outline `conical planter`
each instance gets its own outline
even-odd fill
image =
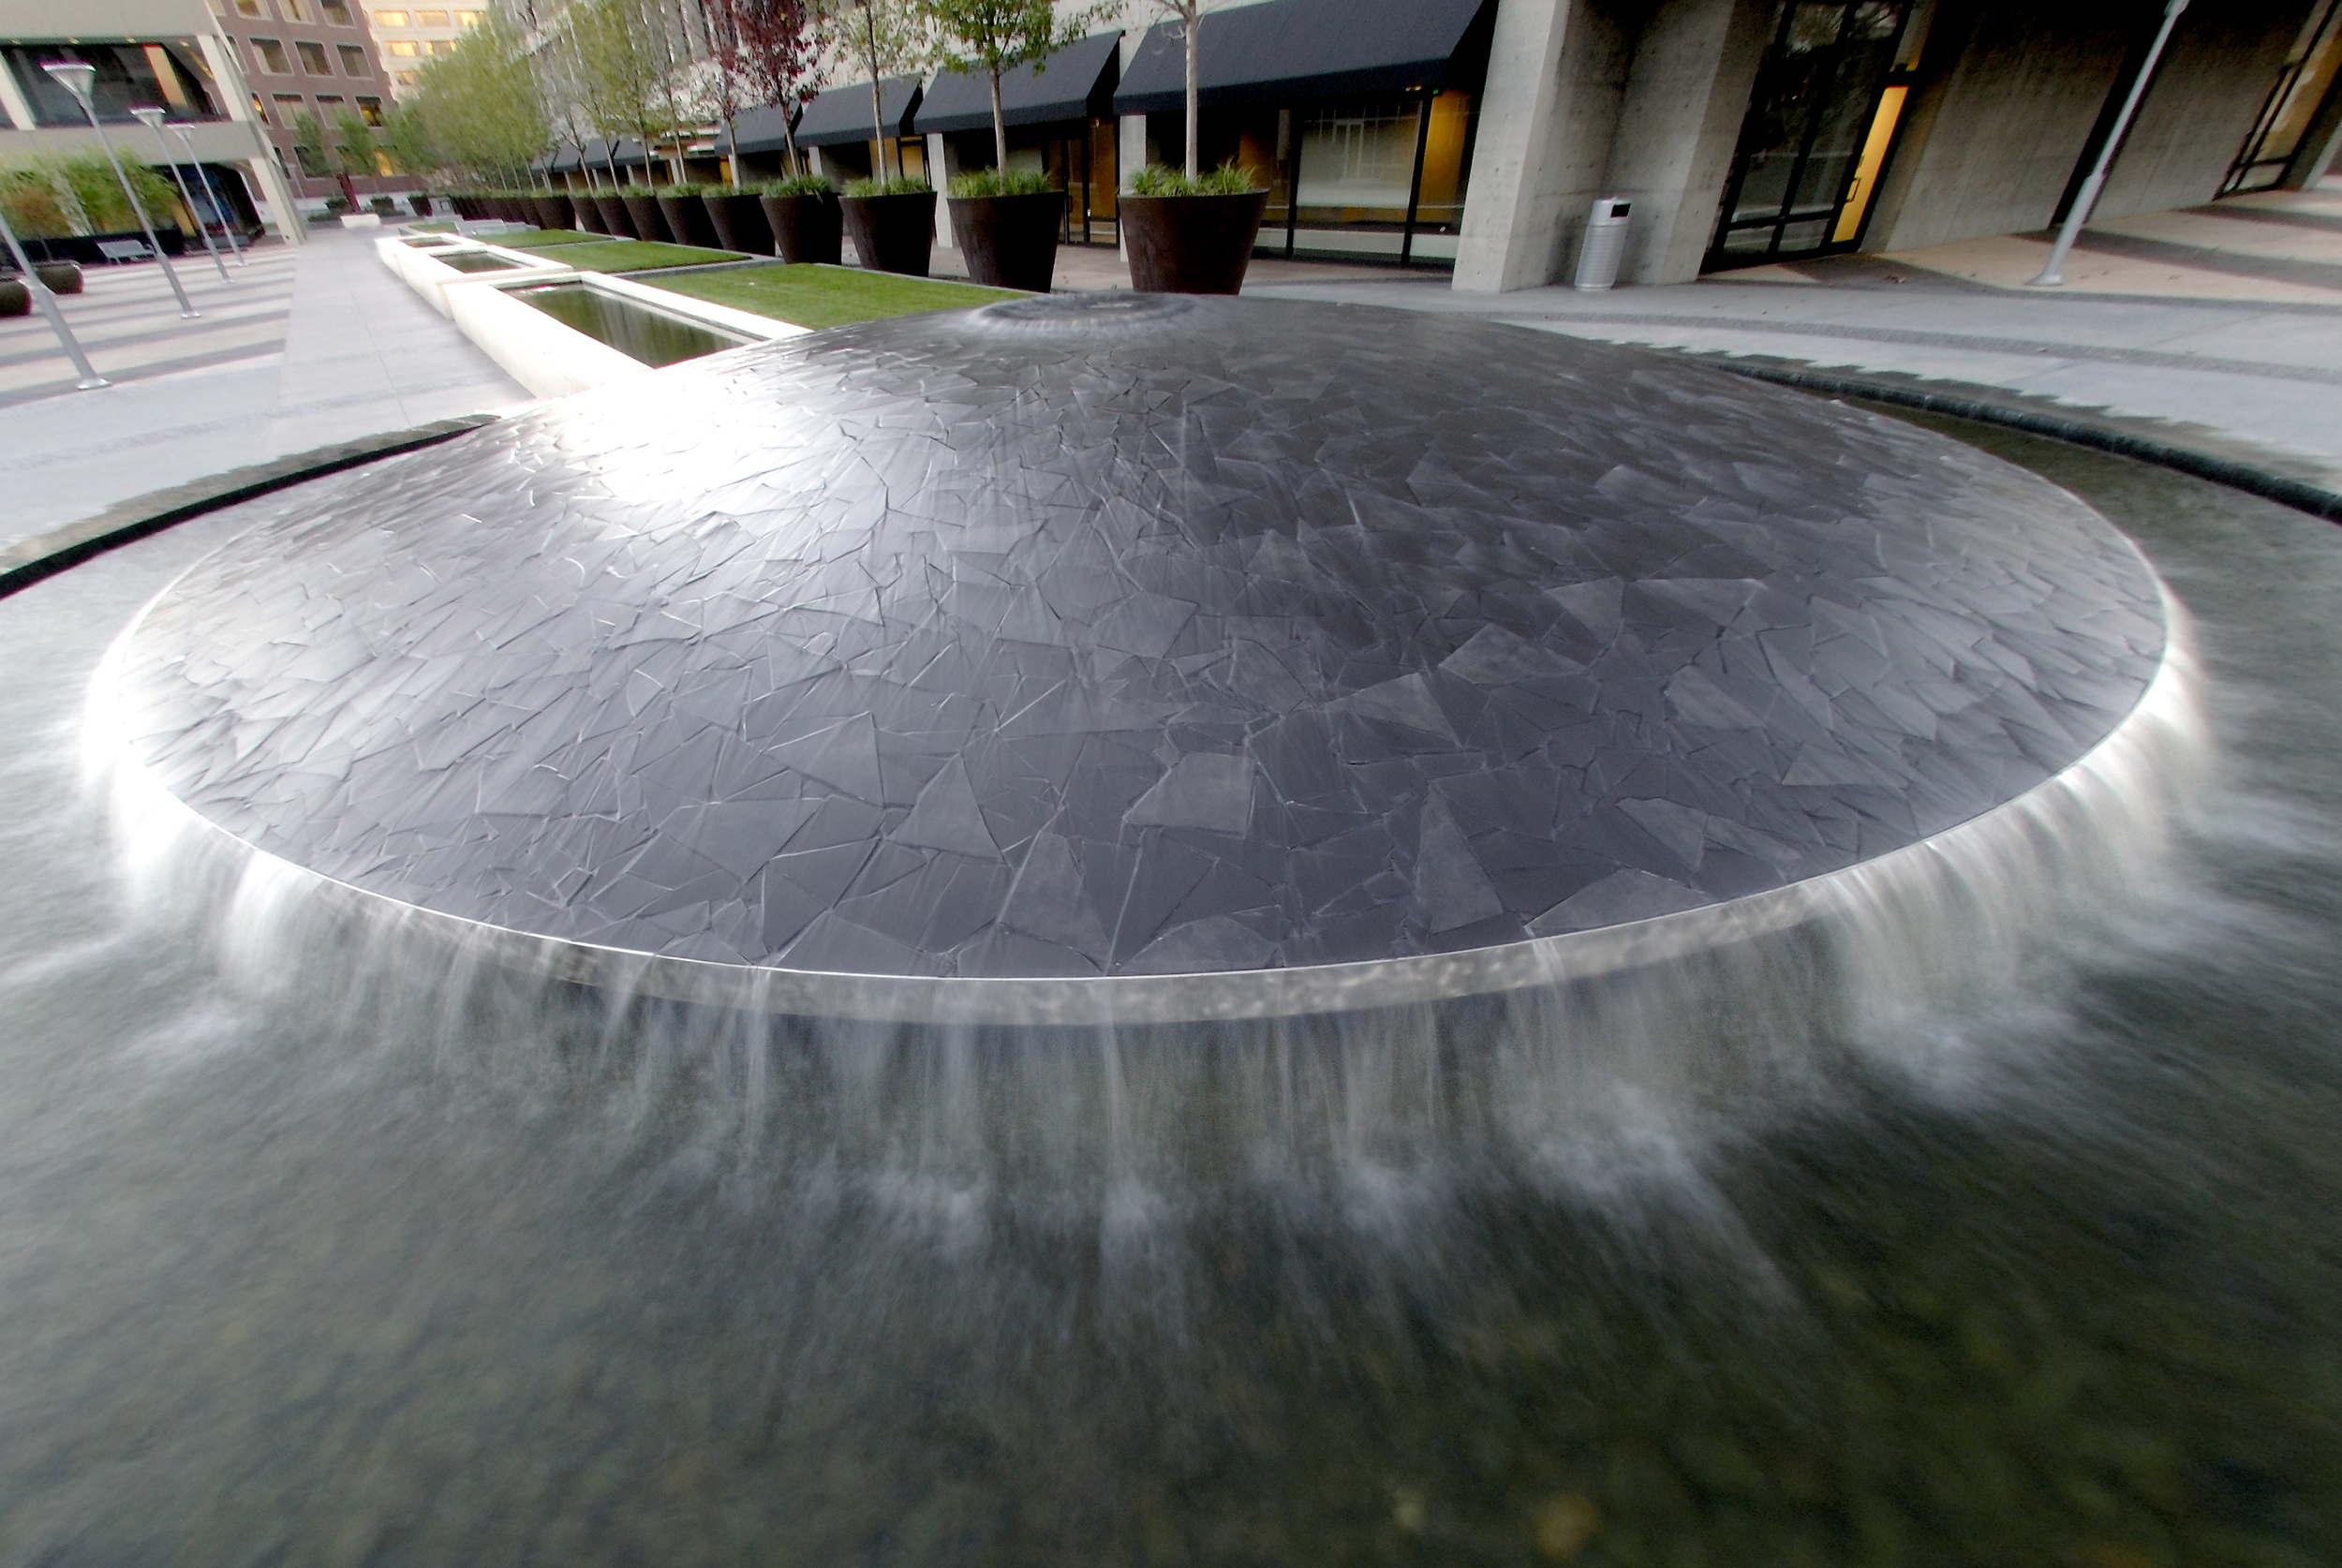
[[[1120,195],[1118,199],[1123,237],[1128,246],[1134,291],[1233,295],[1239,291],[1264,214],[1268,193],[1257,191],[1239,195],[1157,196]]]
[[[645,190],[639,194],[631,188],[620,197],[630,221],[630,230],[639,240],[655,243],[666,241],[668,237],[656,196]]]
[[[621,196],[613,193],[598,193],[594,198],[597,210],[602,220],[603,232],[621,238],[632,238],[636,236],[630,212]]]
[[[863,268],[922,278],[930,274],[935,194],[932,190],[910,194],[841,198],[845,228],[852,236]]]
[[[78,294],[83,291],[83,275],[80,266],[72,261],[35,262],[34,272],[47,288],[55,294]]]
[[[948,204],[955,241],[975,283],[1032,292],[1049,292],[1066,201],[1063,192],[1051,191],[1043,193],[950,199]]]
[[[537,196],[533,200],[539,215],[540,227],[549,229],[571,229],[573,226],[572,204],[568,195],[557,193]]]
[[[572,199],[575,229],[582,232],[599,234],[607,232],[597,199],[588,192],[578,192]]]
[[[24,317],[31,311],[31,295],[26,284],[17,277],[0,279],[0,318]]]
[[[671,238],[678,244],[715,249],[719,242],[702,199],[696,194],[660,194],[657,198],[660,213]]]
[[[761,211],[773,237],[775,255],[791,263],[839,264],[842,256],[843,216],[838,198],[834,193],[760,198]]]
[[[774,255],[773,238],[758,197],[747,193],[704,195],[701,199],[720,248],[750,254]]]

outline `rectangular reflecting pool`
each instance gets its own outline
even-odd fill
[[[511,290],[515,297],[576,330],[651,366],[662,366],[743,345],[753,340],[690,320],[585,284],[562,283]]]
[[[519,263],[482,251],[452,251],[437,253],[433,258],[442,264],[463,273],[482,273],[501,270],[518,270]]]

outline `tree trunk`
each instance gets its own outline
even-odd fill
[[[784,105],[783,127],[788,172],[793,178],[804,172],[801,157],[793,139],[793,111]]]
[[[1006,174],[1007,149],[1001,90],[999,67],[995,65],[988,67],[991,112],[996,140],[996,173],[1003,180]]]
[[[727,111],[725,119],[727,140],[731,150],[726,163],[730,186],[736,191],[740,188],[739,168],[740,153],[737,143],[736,116]]]
[[[1198,49],[1197,35],[1200,20],[1200,6],[1191,1],[1185,22],[1185,173],[1192,182],[1198,176]]]
[[[869,67],[872,71],[871,90],[874,133],[878,145],[876,176],[882,183],[886,179],[885,165],[888,138],[885,134],[878,68],[878,49],[875,29],[874,0],[865,0],[865,7]]]

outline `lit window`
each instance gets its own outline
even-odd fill
[[[320,7],[329,22],[334,24],[345,26],[352,25],[352,16],[346,0],[319,0]]]
[[[272,74],[289,74],[291,67],[282,44],[278,40],[256,37],[249,40],[260,58],[263,71]]]
[[[363,47],[343,44],[336,46],[343,74],[354,77],[365,77],[373,74],[372,67]]]
[[[482,12],[475,10],[458,10],[453,13],[455,22],[459,27],[469,28],[479,25],[482,20]]]
[[[419,84],[419,73],[410,69],[393,72],[393,79],[395,84],[401,87],[412,88]]]
[[[263,124],[268,123],[268,117],[263,101],[258,93],[250,94],[252,111],[255,118]]]
[[[397,57],[409,58],[417,56],[420,52],[418,42],[410,39],[397,39],[389,41],[384,47],[389,54]]]
[[[430,52],[435,55],[449,55],[454,52],[455,45],[453,40],[439,39],[430,41],[429,46]]]
[[[377,26],[403,28],[408,25],[408,13],[403,10],[378,10],[374,13],[374,19]]]
[[[378,97],[361,96],[355,101],[360,115],[369,126],[381,127],[384,123],[381,101]]]
[[[303,40],[295,43],[304,72],[308,74],[331,75],[332,71],[324,47],[321,43]]]
[[[449,26],[449,13],[444,10],[421,10],[414,13],[417,26],[442,28]]]

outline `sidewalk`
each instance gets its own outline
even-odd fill
[[[304,247],[262,244],[227,286],[201,253],[175,263],[201,318],[183,321],[158,267],[88,268],[85,293],[60,302],[97,370],[116,384],[97,392],[74,392],[70,368],[39,314],[0,322],[0,544],[98,512],[116,501],[294,452],[529,400],[529,394],[376,261],[372,231],[317,230]]]
[[[2060,289],[2025,287],[2049,254],[2046,237],[2012,236],[1899,256],[1855,257],[1727,273],[1682,286],[1628,288],[1590,294],[1554,286],[1501,295],[1455,293],[1442,277],[1362,273],[1343,282],[1248,283],[1247,292],[1476,316],[1574,335],[1994,389],[2131,419],[2188,425],[2288,460],[2288,467],[2342,488],[2342,183],[2330,179],[2317,192],[2257,194],[2201,210],[2117,221],[2087,232]]]

